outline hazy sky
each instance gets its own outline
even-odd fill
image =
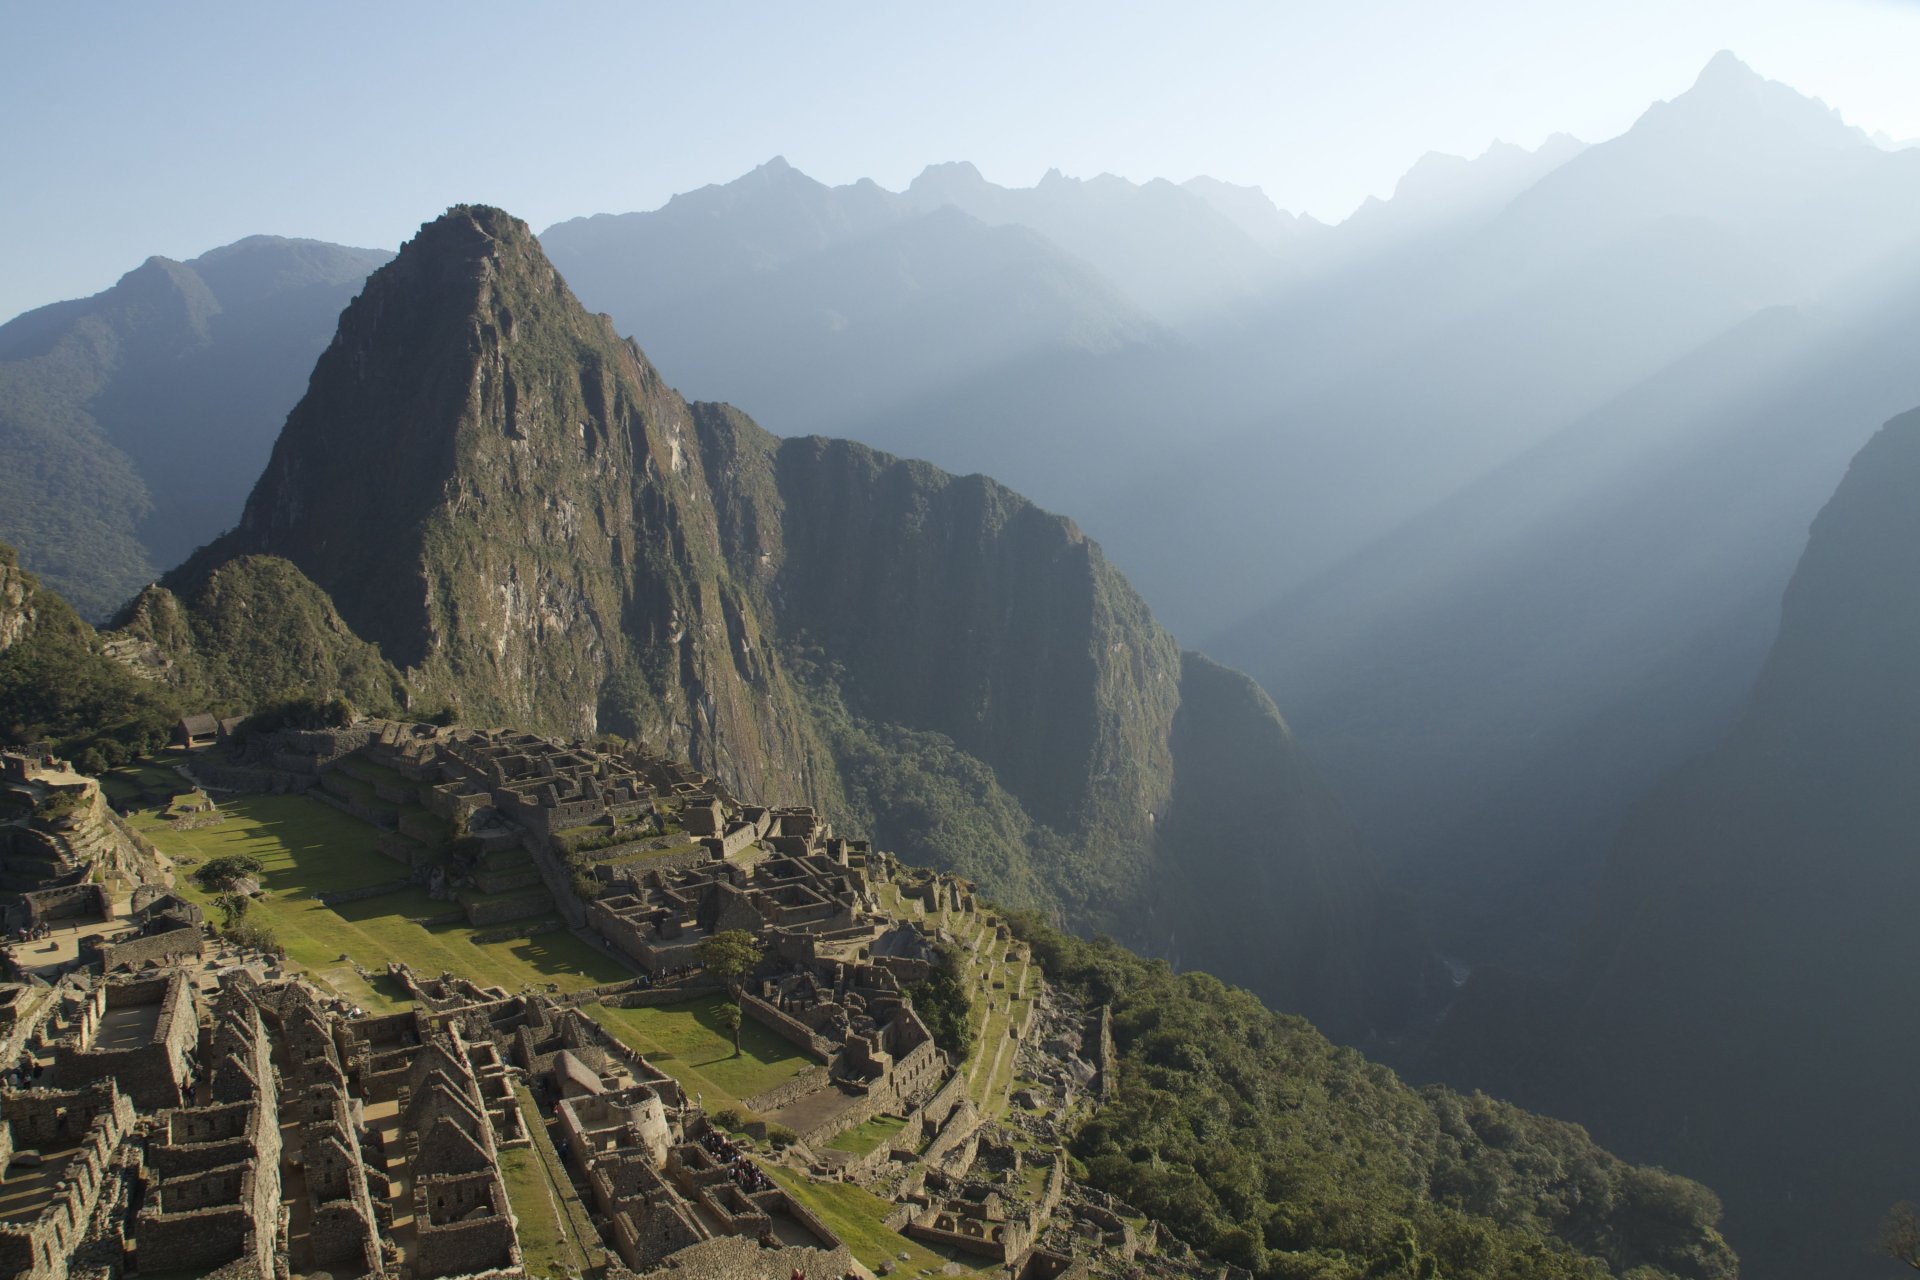
[[[1263,186],[1280,206],[1337,220],[1431,149],[1475,155],[1497,137],[1532,146],[1556,130],[1599,141],[1626,128],[1651,101],[1681,93],[1716,49],[1731,48],[1762,73],[1825,99],[1855,123],[1902,137],[1920,137],[1920,3],[1910,0],[1619,0],[1605,6],[1518,0],[1334,0],[1158,4],[970,0],[966,5],[569,2],[134,4],[0,0],[0,174],[0,315],[101,289],[153,252],[184,258],[257,231],[392,247],[452,202],[499,203],[541,229],[565,216],[656,207],[675,192],[734,177],[776,153],[829,183],[869,176],[898,189],[928,162],[969,158],[995,182],[1027,186],[1052,166],[1076,176],[1215,177]]]

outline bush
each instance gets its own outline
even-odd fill
[[[355,709],[345,698],[336,696],[324,699],[308,697],[287,699],[263,706],[245,719],[236,731],[235,738],[243,742],[256,735],[272,733],[281,729],[315,730],[347,727],[355,718]]]
[[[793,1145],[798,1142],[799,1136],[794,1130],[783,1124],[775,1122],[769,1122],[766,1127],[767,1138],[777,1147],[783,1148]]]
[[[937,1045],[958,1059],[964,1059],[973,1047],[972,992],[963,975],[963,962],[955,950],[946,944],[936,946],[936,962],[927,980],[910,988],[908,992],[916,1012],[933,1035]]]
[[[223,931],[225,936],[237,945],[282,958],[286,955],[285,947],[280,944],[271,928],[256,918],[245,917],[230,925]]]
[[[712,1114],[713,1121],[722,1128],[737,1132],[745,1130],[751,1126],[763,1123],[762,1117],[744,1107],[727,1106]]]

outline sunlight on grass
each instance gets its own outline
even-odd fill
[[[681,1082],[689,1091],[701,1094],[705,1108],[711,1112],[767,1090],[815,1064],[785,1040],[750,1019],[742,1027],[742,1053],[736,1058],[731,1035],[721,1028],[717,1014],[726,997],[717,996],[652,1008],[617,1008],[592,1003],[582,1010],[606,1027],[617,1039]]]
[[[150,814],[135,815],[133,824],[176,861],[198,863],[226,854],[248,854],[261,860],[264,896],[250,913],[271,928],[294,964],[329,975],[352,971],[340,957],[379,973],[392,958],[431,976],[447,971],[511,990],[550,983],[569,991],[626,978],[631,973],[609,955],[562,929],[500,942],[476,943],[466,922],[427,924],[437,918],[460,915],[459,904],[432,900],[423,889],[411,887],[331,908],[316,894],[404,881],[408,869],[375,849],[378,832],[366,824],[306,796],[238,796],[221,798],[222,823],[184,832]],[[178,890],[216,915],[209,896],[191,880],[191,866],[182,865]],[[393,1000],[375,986],[376,1007],[392,1007]],[[336,983],[345,993],[360,997],[365,985]]]

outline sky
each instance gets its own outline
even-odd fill
[[[1607,5],[1540,4],[1539,0],[1189,0],[1177,5],[1092,0],[774,4],[463,0],[311,5],[0,0],[0,247],[0,316],[102,289],[153,253],[183,259],[249,234],[271,233],[390,248],[454,202],[497,203],[541,229],[570,216],[656,208],[674,193],[734,178],[776,154],[823,182],[870,178],[898,190],[929,162],[970,159],[993,182],[1029,186],[1051,167],[1081,178],[1109,171],[1139,181],[1201,174],[1262,187],[1281,207],[1336,221],[1431,151],[1476,155],[1497,138],[1532,147],[1556,131],[1599,142],[1624,130],[1651,102],[1680,94],[1719,48],[1841,110],[1850,122],[1900,138],[1920,137],[1920,0],[1617,0]]]

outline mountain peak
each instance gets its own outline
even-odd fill
[[[963,194],[981,191],[990,186],[976,165],[969,161],[961,160],[929,164],[910,183],[905,194],[924,198],[935,197],[951,202]]]
[[[1767,81],[1730,50],[1722,49],[1712,56],[1697,78],[1694,86],[1696,90],[1724,87],[1759,86]]]
[[[1723,49],[1711,58],[1687,92],[1651,108],[1634,129],[1679,130],[1715,140],[1720,145],[1737,139],[1774,144],[1789,138],[1804,145],[1836,147],[1872,145],[1863,132],[1846,124],[1837,111],[1783,83],[1766,78],[1731,52]]]

